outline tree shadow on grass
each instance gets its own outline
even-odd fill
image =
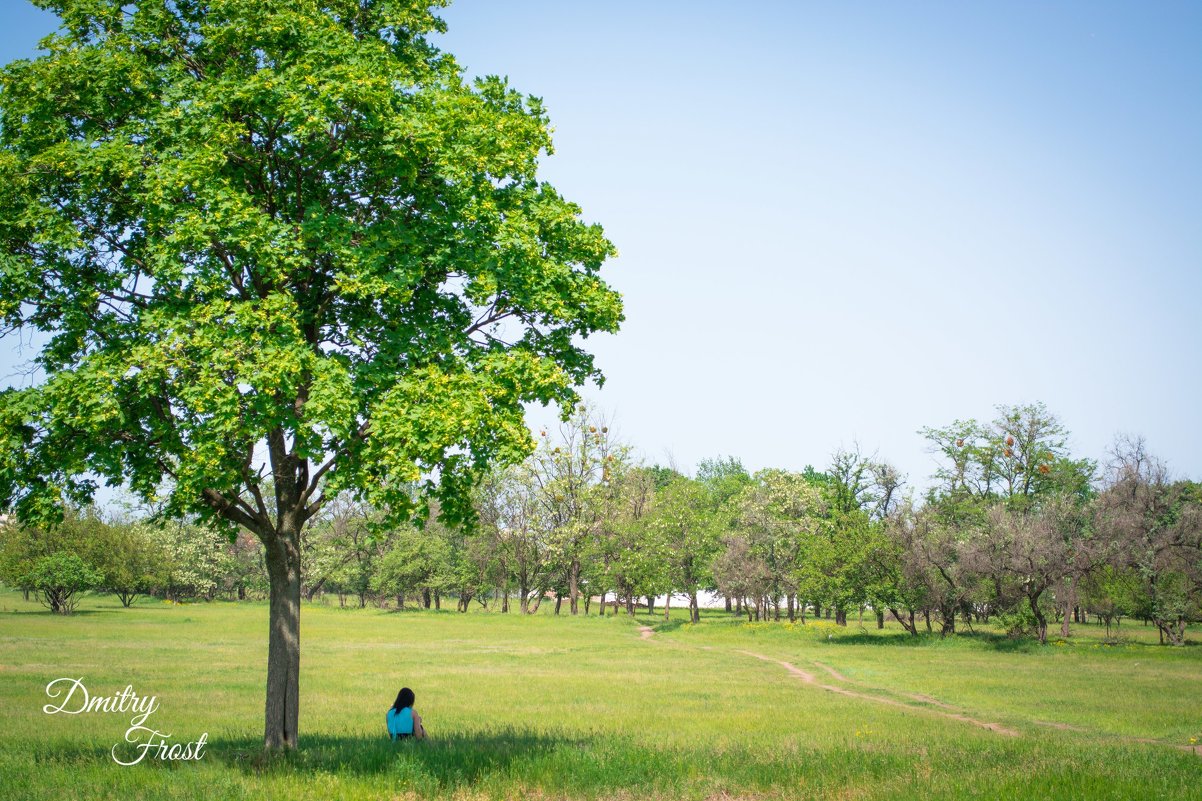
[[[312,734],[302,734],[300,746],[296,751],[272,755],[264,751],[261,737],[211,739],[206,756],[247,773],[334,773],[355,775],[404,774],[444,787],[476,784],[490,775],[507,772],[515,762],[533,760],[563,749],[578,749],[586,746],[586,741],[527,729],[512,728],[474,733],[439,734],[424,740],[407,739],[392,741],[387,736]]]
[[[426,741],[393,740],[367,733],[302,734],[298,750],[268,756],[260,737],[245,733],[219,733],[208,741],[202,760],[245,778],[253,787],[287,787],[289,782],[314,780],[329,783],[368,784],[379,789],[378,797],[394,797],[407,791],[418,798],[454,796],[465,790],[489,796],[520,797],[528,793],[541,797],[674,797],[679,787],[705,782],[706,774],[716,771],[724,786],[773,787],[796,782],[800,765],[796,756],[728,745],[716,751],[707,747],[663,747],[634,735],[559,732],[513,727],[437,734]],[[54,760],[83,764],[112,764],[107,747],[74,741],[55,744]],[[148,757],[140,764],[146,770],[173,771],[187,764]]]
[[[689,621],[682,619],[672,619],[668,621],[664,621],[661,619],[658,623],[652,622],[651,626],[656,633],[665,633],[677,630],[684,626]]]
[[[1005,653],[1035,653],[1058,647],[1060,639],[1049,635],[1049,643],[1041,645],[1034,637],[1012,637],[1003,633],[980,631],[960,631],[942,638],[937,632],[930,633],[924,632],[914,635],[904,632],[892,632],[885,634],[850,631],[821,642],[832,645],[865,645],[895,647],[939,647],[974,646]],[[1066,644],[1073,648],[1091,647],[1096,644],[1121,648],[1168,648],[1159,644],[1137,641],[1126,641],[1115,644],[1108,644],[1092,639],[1069,639]],[[1186,647],[1197,646],[1201,643],[1187,640]]]
[[[866,645],[882,647],[927,647],[952,646],[957,643],[970,643],[982,645],[991,649],[1006,652],[1020,652],[1029,651],[1040,647],[1037,641],[1023,638],[1012,638],[1004,635],[987,632],[961,632],[943,637],[937,633],[921,632],[915,635],[904,632],[891,632],[887,634],[847,631],[822,642],[833,646],[844,645]]]
[[[5,610],[9,614],[33,616],[52,618],[56,620],[67,620],[73,618],[84,618],[102,615],[112,615],[124,611],[119,605],[114,607],[76,609],[66,615],[54,612],[47,608]]]

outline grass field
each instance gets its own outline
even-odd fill
[[[302,612],[301,750],[285,759],[263,760],[260,743],[266,644],[266,604],[220,603],[173,606],[150,600],[126,610],[110,597],[89,597],[71,618],[53,617],[14,593],[0,593],[0,799],[408,799],[415,798],[632,799],[961,799],[1202,799],[1202,661],[1202,646],[1157,647],[1154,630],[1124,623],[1121,645],[1103,645],[1096,627],[1078,626],[1071,640],[1042,647],[985,632],[946,640],[812,622],[808,625],[747,624],[716,612],[694,626],[643,615],[629,618],[341,609],[307,604]],[[183,743],[209,733],[202,760],[117,766],[109,752],[130,726],[129,714],[46,715],[46,683],[60,677],[82,678],[92,694],[114,695],[127,686],[160,699],[150,724]],[[432,739],[391,743],[383,735],[384,714],[402,683],[414,688]]]

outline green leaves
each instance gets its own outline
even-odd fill
[[[574,385],[602,378],[579,341],[594,331],[615,331],[623,318],[620,298],[596,274],[615,250],[598,226],[581,221],[581,210],[537,178],[538,159],[551,149],[550,124],[542,104],[494,76],[467,83],[452,60],[424,38],[443,27],[428,3],[394,0],[265,3],[258,0],[213,0],[205,4],[60,0],[45,3],[66,21],[40,58],[8,65],[0,78],[0,315],[9,326],[51,334],[38,360],[48,379],[42,388],[0,396],[0,501],[34,518],[64,495],[86,499],[92,475],[148,493],[171,479],[173,512],[219,514],[262,533],[276,527],[260,501],[259,460],[265,459],[283,503],[311,516],[321,498],[317,477],[407,510],[410,482],[420,480],[441,496],[447,514],[467,514],[466,489],[490,460],[519,461],[532,447],[522,421],[523,402],[575,402]]]

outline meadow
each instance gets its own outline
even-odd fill
[[[0,795],[5,799],[528,799],[1202,799],[1202,646],[1159,647],[1154,630],[1128,621],[1111,644],[1095,626],[1075,626],[1073,637],[1041,646],[981,629],[944,640],[855,625],[748,623],[721,612],[708,612],[697,626],[655,615],[591,617],[351,609],[306,603],[302,613],[301,749],[282,758],[263,758],[261,744],[267,605],[223,602],[172,605],[148,598],[125,610],[110,596],[88,596],[73,617],[52,616],[15,592],[0,594]],[[92,694],[114,695],[127,686],[160,700],[148,723],[183,743],[208,734],[200,761],[161,761],[150,756],[131,768],[114,763],[110,750],[130,725],[128,713],[44,714],[47,682],[61,677],[82,678]],[[432,739],[392,743],[383,735],[384,713],[403,684],[414,688]]]

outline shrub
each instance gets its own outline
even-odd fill
[[[27,584],[40,593],[44,604],[53,612],[61,614],[70,614],[75,608],[78,602],[75,594],[96,586],[103,581],[103,576],[75,553],[58,552],[38,559],[26,579]]]

